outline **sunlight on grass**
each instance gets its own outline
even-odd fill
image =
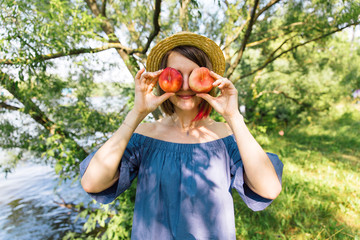
[[[328,114],[323,114],[317,119],[313,119],[308,124],[304,124],[288,129],[284,129],[285,135],[281,137],[278,133],[262,134],[257,136],[258,141],[262,143],[267,151],[277,153],[284,163],[283,190],[279,197],[263,212],[252,212],[242,203],[240,198],[234,194],[235,202],[237,231],[238,239],[359,239],[360,233],[360,191],[359,187],[360,179],[360,140],[358,136],[360,132],[360,112],[349,105],[335,106]]]

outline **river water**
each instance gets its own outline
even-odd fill
[[[81,230],[84,220],[79,218],[75,223],[77,213],[67,208],[59,206],[56,202],[61,202],[62,198],[68,203],[76,204],[83,202],[86,206],[91,200],[81,187],[79,181],[72,183],[64,183],[58,186],[58,177],[52,167],[41,165],[37,165],[28,161],[22,161],[11,174],[10,172],[5,179],[5,173],[0,172],[0,240],[32,240],[61,239],[69,231],[81,232]],[[126,101],[126,99],[117,97],[94,97],[89,99],[93,107],[99,111],[105,112],[111,110],[117,112],[120,110]],[[1,119],[9,119],[14,126],[18,126],[25,131],[30,133],[36,129],[36,124],[32,119],[17,112],[9,112],[1,114]],[[6,152],[3,152],[0,145],[0,164],[6,161]],[[64,97],[61,101],[68,103],[75,101],[74,98]],[[89,145],[92,143],[90,139],[81,144]]]
[[[61,239],[65,235],[67,231],[73,231],[80,232],[84,220],[79,219],[75,224],[77,213],[67,208],[59,206],[55,202],[61,202],[61,197],[67,202],[71,202],[76,204],[82,201],[86,203],[90,201],[90,199],[80,186],[79,182],[72,183],[65,183],[55,188],[58,184],[58,180],[54,170],[50,167],[37,165],[30,163],[19,165],[13,173],[8,174],[6,179],[4,174],[0,174],[0,239],[29,240]]]

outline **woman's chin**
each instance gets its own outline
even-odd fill
[[[186,98],[182,98],[175,96],[173,97],[171,97],[170,100],[175,106],[176,107],[182,110],[186,111],[190,111],[196,109],[198,109],[197,108],[201,101],[201,99],[197,97]]]
[[[179,109],[185,111],[190,111],[196,109],[197,109],[197,105],[196,105],[193,103],[183,104],[184,103],[180,104],[176,104],[175,106]]]

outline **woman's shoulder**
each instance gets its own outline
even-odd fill
[[[143,135],[147,135],[152,132],[156,131],[156,129],[157,123],[155,122],[147,122],[139,124],[135,131],[135,133],[138,133]]]
[[[233,133],[230,127],[227,123],[223,122],[219,122],[212,120],[210,120],[208,126],[209,130],[219,136],[219,138],[223,138],[228,136],[232,134],[234,134]]]
[[[164,131],[163,121],[161,119],[153,122],[146,122],[139,124],[140,125],[136,128],[135,133],[150,137],[155,138]]]

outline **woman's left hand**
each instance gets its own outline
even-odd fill
[[[226,78],[224,78],[210,70],[210,74],[215,80],[213,86],[219,88],[221,92],[219,96],[214,97],[206,93],[199,93],[195,95],[202,98],[208,102],[216,111],[222,115],[225,119],[230,118],[239,111],[238,104],[238,92],[232,82]]]

